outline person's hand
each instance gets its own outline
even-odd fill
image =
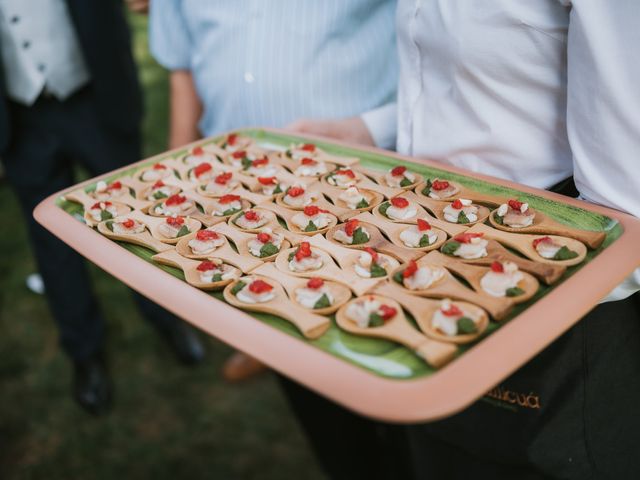
[[[306,134],[310,134],[368,146],[375,146],[374,141],[367,127],[360,117],[350,117],[350,118],[335,120],[322,120],[300,119],[286,126],[285,129],[295,133]]]
[[[126,3],[130,11],[134,13],[147,14],[149,9],[149,4],[150,0],[126,0]]]

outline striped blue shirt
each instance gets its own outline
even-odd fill
[[[150,45],[152,54],[161,65],[170,70],[191,70],[205,112],[200,122],[201,132],[206,136],[245,126],[261,126],[281,127],[301,117],[320,118],[336,118],[357,115],[386,103],[395,98],[398,71],[394,27],[395,0],[153,0],[150,21]]]

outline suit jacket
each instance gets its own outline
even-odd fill
[[[122,2],[118,0],[66,0],[68,5],[72,22],[75,26],[86,63],[91,75],[91,86],[92,100],[99,115],[106,127],[125,132],[135,132],[139,127],[142,115],[142,99],[136,69],[131,50],[130,32],[124,15]],[[7,109],[4,81],[4,76],[0,70],[0,152],[4,151],[10,138],[11,132],[10,120]]]

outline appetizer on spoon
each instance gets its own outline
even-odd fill
[[[301,211],[297,211],[286,208],[276,204],[265,203],[261,205],[261,208],[272,211],[281,218],[282,218],[291,232],[302,235],[314,235],[317,233],[324,233],[334,226],[338,223],[337,217],[327,210],[321,209],[313,204],[306,207]]]
[[[475,203],[485,204],[491,206],[497,206],[507,201],[504,197],[482,193],[456,182],[435,177],[424,180],[426,181],[420,184],[415,188],[415,192],[418,197],[442,201],[451,201],[463,198],[469,199]]]
[[[378,295],[368,295],[352,300],[338,310],[336,317],[337,324],[343,329],[353,334],[390,340],[405,346],[413,351],[430,365],[436,368],[442,367],[454,358],[458,348],[454,345],[430,339],[418,331],[410,324],[400,306],[395,300]]]
[[[287,296],[280,284],[268,278],[256,275],[252,275],[247,277],[243,277],[227,286],[223,291],[223,295],[226,301],[237,308],[279,316],[296,326],[301,333],[308,339],[316,339],[323,335],[330,326],[330,320],[323,316],[312,313],[307,309],[290,300]]]
[[[514,199],[511,199],[492,212],[489,217],[490,222],[494,228],[514,233],[522,233],[556,235],[573,238],[585,244],[592,249],[598,248],[603,242],[606,236],[605,232],[582,230],[565,225],[552,219],[548,216],[538,211],[533,210],[528,204]]]
[[[418,203],[428,209],[435,216],[439,219],[450,223],[464,225],[468,226],[483,222],[488,218],[490,211],[488,208],[481,205],[475,204],[469,199],[460,198],[456,199],[451,202],[446,202],[433,200],[427,197],[419,197],[413,194],[412,195],[416,198]]]
[[[290,248],[291,244],[286,240],[281,228],[262,227],[257,234],[247,233],[232,227],[227,224],[222,223],[211,227],[212,231],[222,234],[234,242],[238,251],[241,255],[256,257],[263,261],[270,261],[275,259],[280,250]]]
[[[137,210],[130,213],[128,216],[133,219],[146,225],[153,237],[163,242],[174,246],[180,239],[185,238],[189,239],[195,236],[202,226],[201,222],[192,218],[177,215],[164,217],[156,217],[144,214]]]
[[[96,226],[99,232],[108,238],[115,240],[142,246],[150,249],[156,252],[161,252],[174,248],[170,245],[162,242],[153,237],[149,232],[144,224],[127,216],[123,216],[101,222]]]
[[[155,255],[152,258],[155,262],[177,268],[181,269],[184,273],[185,279],[190,285],[203,290],[219,290],[233,281],[239,278],[242,274],[239,269],[225,263],[219,259],[213,258],[204,261],[194,260],[181,256],[177,251],[172,249]]]

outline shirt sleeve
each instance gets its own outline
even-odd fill
[[[397,132],[397,104],[393,102],[361,114],[361,118],[367,127],[377,147],[391,150],[395,150],[396,146]]]
[[[151,0],[150,4],[149,35],[150,50],[152,55],[160,65],[170,70],[191,70],[192,41],[182,11],[181,0]]]
[[[587,201],[620,210],[640,218],[640,102],[640,90],[638,86],[640,71],[636,46],[640,44],[640,2],[633,0],[611,2],[607,0],[573,0],[568,37],[567,130],[573,156],[575,181],[581,195]],[[640,270],[636,270],[623,284],[606,299],[622,299],[640,289]]]

